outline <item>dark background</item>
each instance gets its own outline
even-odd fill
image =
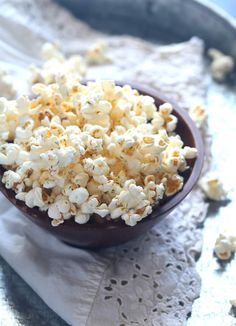
[[[220,7],[224,9],[230,14],[236,18],[236,0],[211,0],[211,2],[216,4]]]

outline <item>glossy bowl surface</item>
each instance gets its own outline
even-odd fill
[[[4,184],[0,181],[0,190],[11,203],[23,213],[25,217],[63,241],[71,245],[83,248],[93,248],[95,249],[108,247],[121,244],[133,239],[141,235],[158,223],[172,211],[190,192],[196,183],[200,175],[203,163],[204,154],[203,145],[200,133],[195,124],[191,119],[186,111],[182,109],[175,103],[167,98],[159,92],[149,87],[145,87],[132,83],[131,86],[136,89],[142,94],[152,96],[155,100],[157,107],[167,101],[173,104],[173,114],[178,117],[178,122],[176,130],[186,145],[197,148],[198,152],[197,158],[193,160],[188,160],[189,169],[182,174],[185,180],[182,190],[175,195],[161,202],[158,206],[153,208],[153,212],[146,218],[141,221],[134,227],[127,226],[122,220],[110,221],[106,221],[103,223],[89,223],[82,225],[76,223],[71,219],[56,227],[51,226],[51,221],[46,212],[40,212],[38,208],[29,208],[22,201],[16,200],[14,191],[5,188]],[[0,180],[4,172],[4,169],[0,166]],[[117,82],[118,85],[123,85],[123,82]]]

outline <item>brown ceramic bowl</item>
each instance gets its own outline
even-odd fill
[[[104,221],[104,223],[93,222],[82,225],[75,223],[73,219],[65,221],[65,223],[56,227],[51,227],[51,221],[46,212],[40,212],[38,208],[29,208],[21,201],[16,200],[14,192],[5,188],[4,184],[0,181],[0,190],[11,203],[23,213],[25,217],[66,243],[83,248],[102,248],[121,244],[138,237],[158,223],[165,217],[185,198],[195,185],[199,177],[202,168],[204,155],[202,139],[199,131],[189,116],[187,112],[182,109],[175,103],[167,99],[164,95],[153,89],[132,84],[132,87],[137,89],[142,94],[152,96],[155,100],[156,105],[158,106],[167,101],[172,103],[174,109],[173,113],[178,119],[177,132],[181,137],[185,145],[197,148],[198,152],[197,158],[193,160],[187,160],[190,167],[183,175],[185,182],[182,190],[175,195],[167,199],[163,199],[159,206],[155,207],[150,215],[141,221],[134,227],[127,226],[123,221],[119,219],[115,221]],[[4,172],[4,168],[0,167],[0,179]],[[122,85],[125,83],[118,83],[117,84]]]

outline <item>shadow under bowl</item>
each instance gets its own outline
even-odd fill
[[[191,119],[186,111],[182,109],[174,102],[168,99],[161,93],[151,88],[129,83],[134,88],[138,90],[140,94],[152,96],[155,100],[155,103],[157,107],[165,102],[170,102],[173,106],[173,113],[178,119],[176,131],[180,136],[186,146],[195,147],[198,151],[198,155],[196,159],[188,160],[189,169],[182,174],[184,178],[184,185],[181,191],[169,198],[163,199],[160,204],[153,208],[153,212],[149,216],[142,220],[135,226],[131,227],[126,225],[121,219],[110,221],[104,221],[104,223],[91,222],[81,225],[74,222],[73,218],[56,227],[51,226],[51,221],[46,212],[42,212],[37,208],[30,208],[26,206],[24,202],[15,199],[15,191],[5,188],[4,184],[0,181],[0,190],[7,199],[18,209],[22,212],[24,216],[39,226],[59,239],[71,245],[83,248],[89,248],[98,249],[118,245],[129,241],[143,234],[164,218],[187,196],[197,182],[203,165],[204,153],[203,145],[200,133],[195,124]],[[5,170],[1,166],[0,168],[0,180]],[[117,86],[127,84],[122,82],[117,82]]]

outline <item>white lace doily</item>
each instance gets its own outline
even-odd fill
[[[193,301],[198,297],[200,289],[200,279],[196,272],[194,259],[201,251],[201,232],[196,228],[205,218],[207,206],[199,189],[195,189],[167,218],[142,237],[125,245],[94,253],[86,250],[77,250],[76,259],[68,255],[70,248],[56,241],[56,251],[45,258],[45,243],[33,242],[24,220],[24,229],[19,227],[17,217],[14,228],[14,218],[11,219],[11,227],[6,227],[9,238],[11,233],[15,232],[22,242],[17,257],[21,254],[27,264],[32,263],[32,255],[27,255],[26,247],[38,257],[34,273],[38,278],[32,279],[14,257],[14,251],[8,245],[15,242],[1,240],[0,253],[38,294],[53,309],[70,324],[78,326],[108,326],[141,325],[172,326],[185,325],[186,319],[190,313]],[[91,67],[88,69],[87,78],[112,78],[118,80],[134,81],[158,88],[170,97],[175,99],[186,108],[194,102],[204,100],[206,89],[206,83],[204,79],[203,50],[202,42],[195,38],[187,42],[176,45],[160,46],[127,36],[109,36],[97,32],[77,20],[60,7],[48,0],[38,1],[25,0],[20,2],[16,0],[3,1],[1,6],[0,53],[0,60],[20,80],[17,84],[20,92],[27,88],[22,81],[26,79],[26,67],[33,62],[38,64],[40,48],[43,41],[59,39],[66,54],[81,53],[98,38],[106,39],[108,43],[108,52],[113,59],[111,64]],[[50,266],[50,282],[69,289],[73,283],[73,291],[66,293],[60,292],[55,303],[52,292],[47,290],[47,275],[45,271]],[[2,226],[8,224],[6,214],[11,209],[7,206],[0,214]],[[50,261],[50,256],[58,263],[53,266]],[[60,309],[63,302],[64,308]]]

